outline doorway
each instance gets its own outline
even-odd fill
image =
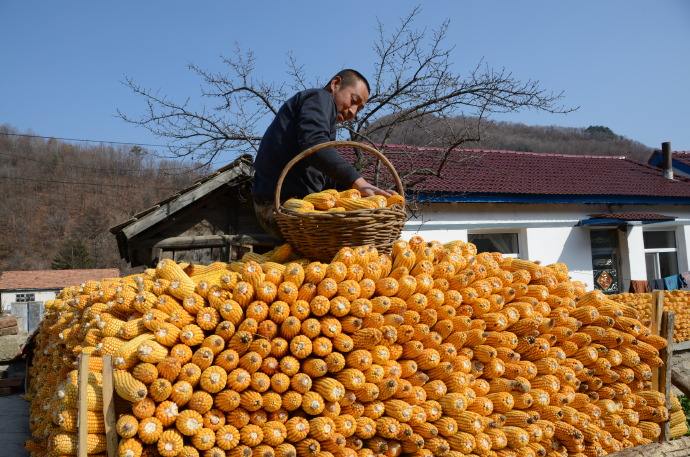
[[[620,293],[621,289],[620,282],[620,250],[617,229],[604,229],[600,230],[591,230],[590,235],[592,259],[593,276],[595,289],[600,290],[605,293],[610,294]]]

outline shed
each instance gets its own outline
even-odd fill
[[[18,318],[18,324],[21,331],[30,332],[36,328],[43,314],[45,302],[55,298],[57,293],[64,287],[81,284],[89,280],[98,280],[106,278],[118,277],[120,273],[118,269],[74,269],[72,270],[39,270],[17,271],[4,271],[0,276],[0,303],[2,312],[14,315]]]
[[[142,211],[123,223],[111,228],[111,232],[116,236],[121,257],[134,266],[142,265],[153,266],[160,258],[172,258],[176,260],[202,263],[217,260],[231,260],[240,255],[243,251],[263,246],[270,250],[276,241],[266,235],[260,227],[254,213],[251,195],[251,181],[253,172],[251,156],[243,155],[229,164],[151,207]]]

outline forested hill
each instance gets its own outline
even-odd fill
[[[532,126],[516,123],[482,120],[480,132],[481,142],[465,142],[461,147],[476,148],[584,155],[624,155],[636,161],[646,162],[652,152],[652,148],[632,139],[621,136],[604,126],[590,126],[586,128],[577,128],[553,126]],[[470,135],[476,135],[476,119],[460,118],[444,120],[429,117],[420,121],[407,122],[396,128],[387,142],[393,144],[406,144],[424,146],[433,146],[438,139],[443,137],[443,129],[447,129],[449,122],[453,129],[467,129]],[[373,135],[373,140],[381,141],[380,135]]]
[[[119,257],[115,239],[109,228],[128,219],[134,214],[187,186],[211,170],[180,166],[180,162],[158,160],[140,148],[93,145],[78,145],[60,141],[9,135],[19,133],[9,127],[0,125],[0,252],[0,270],[70,268],[126,267]],[[483,126],[481,143],[467,143],[463,146],[553,153],[625,155],[644,162],[652,150],[638,142],[616,135],[604,126],[581,129],[557,127],[535,127],[519,124],[487,122]],[[406,124],[395,132],[389,143],[428,145],[442,126],[433,120],[420,129]]]
[[[209,170],[194,170],[190,167],[181,167],[179,162],[159,160],[151,157],[139,148],[92,145],[84,146],[58,141],[7,135],[16,131],[0,124],[0,240],[0,271],[26,269],[125,267],[119,256],[114,236],[108,232],[110,228],[191,183]]]

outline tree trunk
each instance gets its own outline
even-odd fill
[[[664,443],[655,443],[644,446],[640,446],[626,449],[617,453],[609,454],[609,457],[687,457],[690,453],[690,437],[686,437]]]

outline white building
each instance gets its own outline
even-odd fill
[[[72,285],[78,285],[88,280],[95,280],[112,277],[119,277],[119,269],[77,269],[73,270],[41,270],[19,271],[4,271],[0,276],[0,311],[14,315],[18,318],[18,324],[20,331],[31,332],[36,328],[43,314],[45,302],[55,298],[56,294],[64,287]]]
[[[444,241],[459,239],[473,242],[482,250],[496,251],[544,263],[565,262],[570,268],[572,277],[608,292],[628,291],[631,280],[654,280],[690,270],[687,247],[690,243],[690,179],[676,175],[674,180],[665,178],[662,170],[632,161],[623,157],[543,154],[508,151],[463,150],[453,154],[439,176],[422,176],[411,192],[414,217],[405,225],[405,238],[419,233],[423,238]],[[402,175],[416,168],[434,170],[441,159],[439,150],[402,147],[387,152]]]

